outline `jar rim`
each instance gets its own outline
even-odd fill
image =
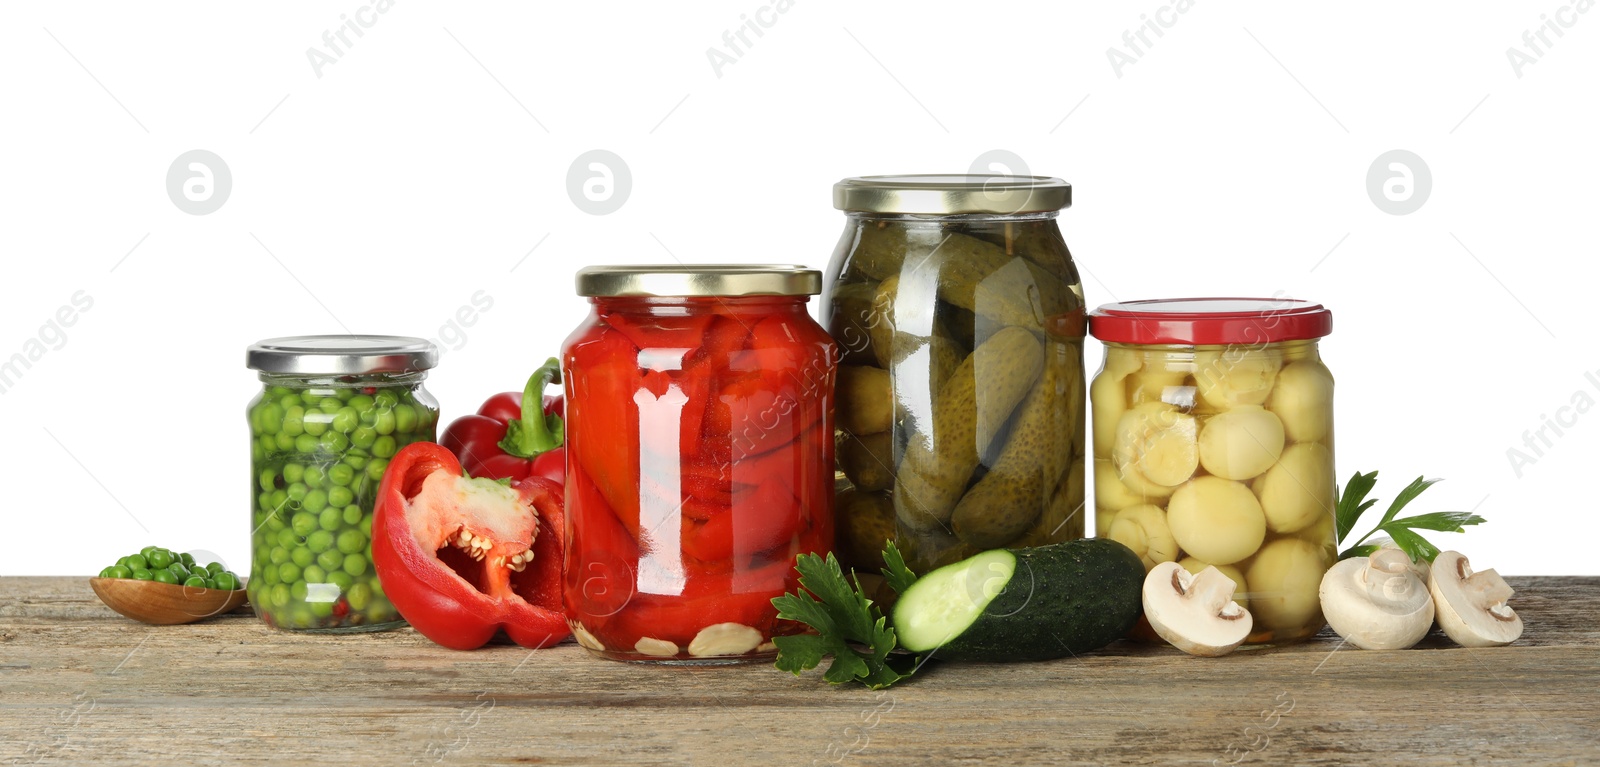
[[[1218,345],[1314,339],[1330,335],[1332,328],[1332,313],[1320,304],[1289,298],[1201,297],[1193,298],[1141,300],[1104,304],[1090,314],[1090,334],[1102,341],[1133,344]]]
[[[430,341],[417,337],[355,334],[333,334],[278,337],[261,340],[247,347],[246,362],[248,368],[265,373],[314,375],[356,375],[374,373],[401,373],[432,369],[437,364],[438,348]]]
[[[776,296],[807,296],[821,293],[821,272],[794,264],[672,264],[668,265],[604,265],[584,267],[577,272],[575,282],[577,295],[589,297],[720,297],[769,295]]]
[[[979,214],[1010,214],[1058,211],[1071,206],[1071,184],[1059,178],[1039,176],[959,174],[903,174],[851,177],[837,182],[833,188],[834,208],[844,211],[878,213],[905,213],[939,215]]]

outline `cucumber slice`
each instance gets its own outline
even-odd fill
[[[1002,662],[1052,659],[1098,649],[1127,634],[1141,614],[1141,589],[1145,571],[1138,557],[1124,545],[1108,539],[1086,539],[1028,549],[988,551],[933,571],[916,582],[899,597],[892,616],[900,646],[917,653],[934,652],[935,658]]]
[[[915,582],[896,604],[912,603],[916,606],[903,612],[897,607],[894,614],[896,634],[901,645],[917,653],[939,647],[967,631],[1012,579],[1017,566],[1017,559],[1010,551],[999,549],[981,553],[970,558],[935,570]]]

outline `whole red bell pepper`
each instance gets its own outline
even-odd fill
[[[564,426],[562,415],[565,400],[560,396],[542,396],[546,385],[561,383],[559,361],[552,357],[531,376],[522,392],[505,392],[491,396],[475,414],[458,418],[448,426],[439,442],[458,458],[470,476],[514,480],[532,476],[547,478],[558,484],[564,483],[565,472]]]
[[[378,490],[372,536],[372,560],[385,593],[403,618],[425,636],[443,646],[465,650],[483,646],[501,629],[518,645],[533,648],[552,646],[570,634],[561,602],[564,515],[562,487],[542,477],[527,477],[506,485],[491,479],[463,477],[461,463],[439,444],[420,442],[407,445],[391,460]]]

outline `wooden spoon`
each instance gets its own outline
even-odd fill
[[[246,590],[242,588],[235,590],[210,589],[123,578],[105,578],[95,577],[90,579],[91,588],[107,606],[124,616],[152,625],[172,625],[189,623],[230,612],[246,602]]]

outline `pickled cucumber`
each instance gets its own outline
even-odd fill
[[[953,374],[965,355],[960,345],[938,317],[930,313],[908,316],[906,309],[896,310],[900,278],[897,274],[885,279],[879,285],[872,302],[872,321],[868,329],[877,366],[894,371],[897,377],[921,373],[917,365],[901,366],[908,361],[921,356],[925,347],[927,359],[919,361],[927,371],[926,376],[933,386],[941,385]],[[903,305],[931,312],[935,308],[932,300],[908,300]]]
[[[861,436],[842,432],[837,441],[836,450],[841,468],[854,487],[860,491],[869,492],[891,489],[894,483],[893,444],[891,432],[886,431]]]
[[[988,444],[1040,376],[1044,353],[1034,334],[1022,328],[1012,327],[997,332],[964,360],[946,384],[937,392],[930,433],[925,427],[909,437],[896,482],[895,503],[898,519],[915,529],[924,530],[943,526],[949,522],[952,511],[978,463],[979,446]]]
[[[864,366],[839,366],[836,384],[837,419],[840,427],[852,434],[859,436],[889,431],[894,419],[894,411],[889,372],[880,368]]]
[[[1039,516],[1032,529],[1015,542],[1016,546],[1039,546],[1084,537],[1084,523],[1082,512],[1086,505],[1084,491],[1085,467],[1083,459],[1077,459],[1068,469],[1066,477],[1062,479],[1044,510]]]
[[[846,489],[836,496],[836,534],[835,547],[839,560],[845,567],[875,573],[885,565],[881,555],[886,542],[895,538],[894,507],[887,493],[862,491],[858,489]]]
[[[871,329],[874,322],[873,300],[877,292],[877,284],[857,282],[835,286],[831,291],[829,331],[838,342],[841,353],[841,364],[854,365],[875,365],[877,360]]]
[[[1046,493],[1055,487],[1061,476],[1061,451],[1051,451],[1053,414],[1064,410],[1064,392],[1057,392],[1058,377],[1055,366],[1047,366],[1045,372],[1023,403],[1007,442],[989,472],[961,498],[951,516],[952,529],[959,538],[982,549],[1002,547],[1032,527],[1046,504]]]

